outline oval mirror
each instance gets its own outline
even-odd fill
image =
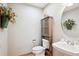
[[[64,10],[62,15],[61,22],[62,29],[65,34],[70,37],[73,37],[78,38],[79,36],[79,3],[75,3],[71,6],[66,6]]]

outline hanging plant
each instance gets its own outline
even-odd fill
[[[6,7],[2,5],[4,4],[1,4],[0,9],[0,28],[3,28],[1,29],[6,28],[7,28],[9,21],[12,23],[15,23],[15,18],[16,16],[12,9],[13,8]]]
[[[64,27],[68,29],[69,30],[71,30],[74,25],[75,25],[75,21],[72,20],[74,19],[69,19],[67,20],[63,23]]]

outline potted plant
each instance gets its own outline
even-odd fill
[[[0,28],[3,28],[1,29],[6,28],[7,28],[9,21],[12,23],[15,23],[15,16],[16,16],[12,9],[12,8],[7,7],[3,6],[3,3],[0,7]]]
[[[64,27],[68,29],[69,30],[71,30],[74,25],[75,25],[75,21],[72,20],[74,19],[69,19],[67,20],[63,23]]]

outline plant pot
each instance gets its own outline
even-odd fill
[[[6,15],[2,15],[1,18],[1,28],[7,28],[8,24],[9,21],[7,16]]]

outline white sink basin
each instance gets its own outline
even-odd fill
[[[79,46],[77,45],[71,46],[73,45],[66,44],[66,42],[59,41],[59,42],[54,43],[52,44],[53,48],[57,49],[58,50],[63,53],[74,56],[79,56]]]

